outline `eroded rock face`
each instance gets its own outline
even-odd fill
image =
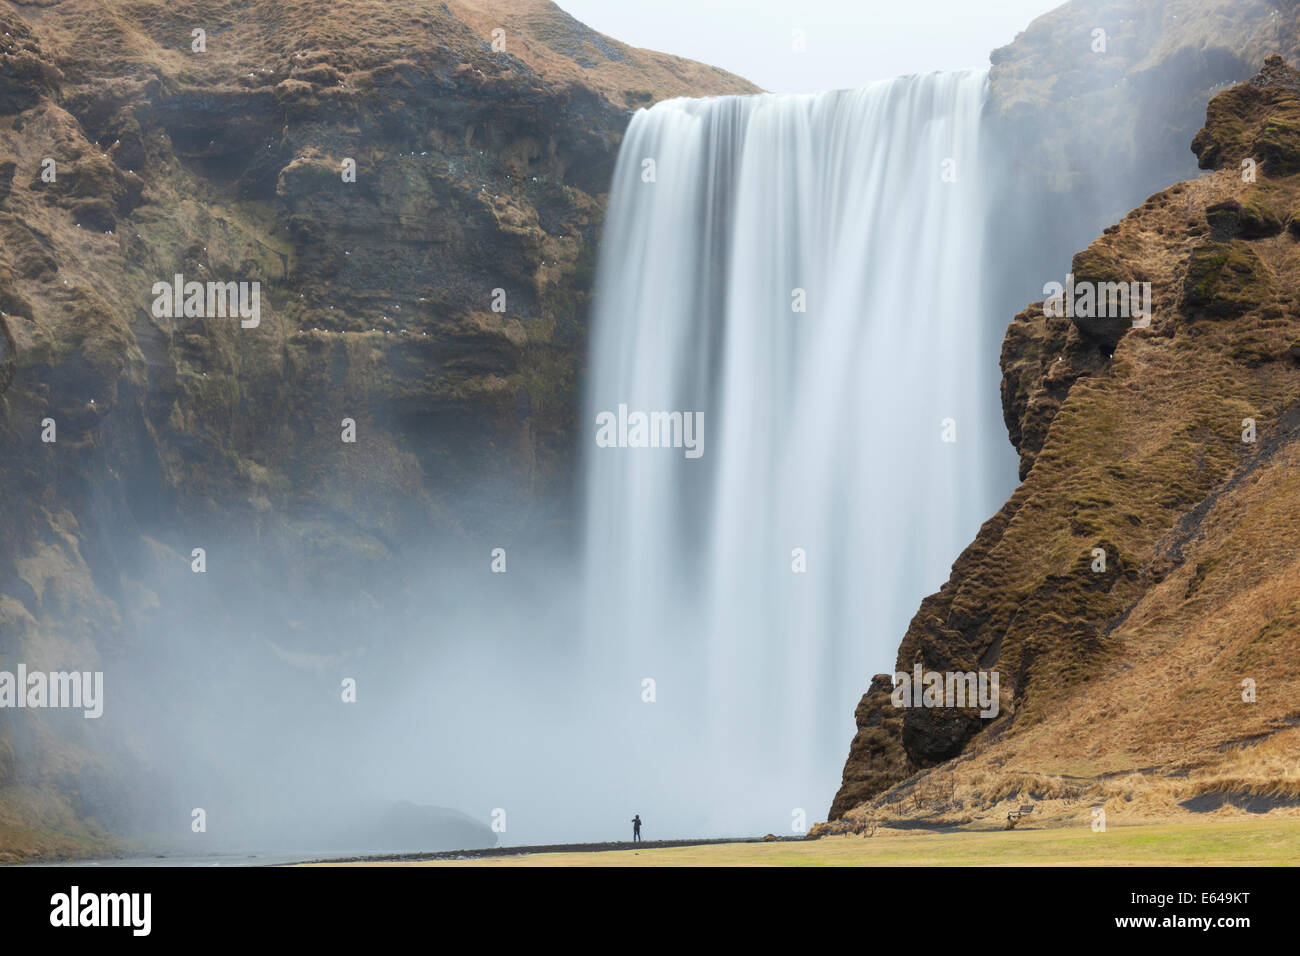
[[[7,319],[0,314],[0,395],[7,389],[12,381],[17,365],[17,347],[9,330]]]
[[[984,141],[987,146],[993,209],[986,274],[996,290],[995,306],[1009,314],[1025,301],[1043,295],[1044,282],[1063,282],[1074,257],[1074,271],[1122,281],[1140,279],[1117,267],[1116,251],[1104,243],[1080,252],[1092,238],[1121,219],[1139,200],[1195,175],[1196,164],[1186,145],[1204,124],[1208,102],[1225,87],[1247,81],[1269,54],[1300,56],[1300,7],[1268,0],[1173,0],[1154,4],[1139,0],[1071,1],[1034,20],[1011,44],[992,52]],[[1124,332],[1124,323],[1078,323],[1086,337],[1108,352]],[[1255,223],[1247,212],[1241,228],[1268,231],[1277,225],[1266,216]],[[1227,131],[1233,126],[1222,116],[1213,124]],[[1275,134],[1282,149],[1287,134],[1281,126]]]
[[[992,52],[989,111],[1002,128],[999,135],[1016,141],[1019,127],[1026,133],[1014,157],[1016,182],[1046,181],[1056,193],[1086,195],[1090,202],[1123,203],[1122,208],[1099,210],[1114,221],[1132,204],[1124,201],[1126,182],[1150,183],[1150,189],[1185,178],[1189,171],[1185,150],[1188,138],[1200,127],[1206,103],[1221,85],[1245,81],[1271,53],[1296,58],[1299,11],[1294,4],[1254,0],[1177,0],[1156,4],[1133,0],[1071,1],[1034,20],[1011,44]]]
[[[1214,174],[1161,191],[1124,217],[1074,260],[1076,271],[1140,277],[1153,286],[1150,327],[1101,329],[1031,305],[1014,319],[1004,339],[1002,397],[1009,433],[1020,454],[1022,484],[959,558],[945,587],[924,601],[900,645],[897,670],[998,670],[1002,711],[993,722],[959,722],[969,715],[908,710],[899,717],[879,676],[857,710],[858,732],[830,818],[879,806],[906,777],[960,755],[983,772],[1069,773],[1071,779],[1123,772],[1220,773],[1231,759],[1223,742],[1295,733],[1289,690],[1266,711],[1239,703],[1243,675],[1280,689],[1295,687],[1295,616],[1300,587],[1293,560],[1281,558],[1277,538],[1289,539],[1300,475],[1300,376],[1294,347],[1300,332],[1300,296],[1294,286],[1300,248],[1292,234],[1257,223],[1289,223],[1300,199],[1300,174],[1284,152],[1279,127],[1299,104],[1294,73],[1272,58],[1256,79],[1218,94],[1194,148]],[[1240,786],[1274,787],[1276,767],[1256,760]],[[1243,177],[1243,159],[1255,159],[1258,178]],[[979,782],[977,799],[1000,799]],[[1245,593],[1270,595],[1266,610]]]
[[[280,598],[381,589],[418,545],[568,521],[577,391],[597,233],[627,109],[667,96],[754,91],[746,81],[704,66],[628,48],[583,27],[548,1],[263,0],[208,14],[154,0],[123,7],[94,0],[65,0],[0,10],[0,544],[0,662],[43,659],[91,668],[170,598],[140,585],[187,570],[196,534],[213,550],[242,555],[222,589],[255,604],[274,580]],[[70,834],[86,809],[66,802],[93,773],[101,796],[116,774],[71,737],[54,773],[34,719],[16,731],[0,725],[0,804],[20,784],[63,814]],[[183,281],[260,283],[260,325],[245,329],[237,317],[156,315],[154,284]],[[57,445],[41,442],[43,421],[56,423]],[[355,422],[357,444],[340,441],[344,419]],[[365,631],[364,606],[346,626]],[[506,49],[491,47],[499,27]]]
[[[849,810],[888,788],[910,773],[910,762],[902,741],[903,712],[891,705],[893,675],[883,674],[874,677],[856,712],[857,731],[850,747],[850,754],[846,763],[843,783],[830,810],[829,819],[837,819]]]

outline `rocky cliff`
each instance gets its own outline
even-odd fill
[[[1207,176],[1156,192],[1073,259],[1076,282],[1150,282],[1152,305],[1150,325],[1051,315],[1040,301],[1016,316],[1004,339],[1002,396],[1007,428],[1021,458],[1022,484],[956,562],[947,585],[924,601],[901,642],[898,670],[998,671],[1002,705],[996,719],[982,720],[974,711],[894,707],[889,675],[878,675],[856,711],[858,728],[825,833],[892,817],[998,821],[1009,805],[1031,798],[1045,802],[1037,817],[1087,818],[1091,807],[1121,818],[1300,807],[1300,788],[1289,760],[1299,743],[1300,570],[1293,541],[1300,504],[1300,75],[1272,56],[1257,77],[1214,96],[1192,148]]]
[[[559,523],[568,515],[573,428],[596,232],[627,111],[667,96],[754,91],[748,82],[709,67],[628,47],[589,30],[546,0],[349,0],[339,1],[41,0],[0,4],[0,619],[0,666],[96,669],[130,644],[142,623],[183,605],[218,620],[229,608],[155,583],[189,569],[194,544],[229,555],[220,591],[253,603],[271,587],[312,595],[379,588],[419,543]],[[0,854],[103,847],[116,767],[78,743],[78,727],[55,736],[43,717],[8,713],[0,727]],[[260,317],[255,328],[230,315],[158,315],[154,284],[183,281],[260,283]],[[342,442],[345,418],[355,423],[356,443]]]
[[[1089,203],[1124,201],[1123,184],[1132,177],[1169,183],[1186,177],[1193,169],[1186,154],[1187,133],[1200,127],[1207,100],[1218,90],[1249,77],[1271,52],[1292,58],[1300,44],[1297,4],[1291,0],[1166,0],[1157,4],[1132,0],[1072,0],[1033,21],[1012,43],[991,53],[990,108],[1009,137],[1020,127],[1032,132],[1033,144],[1010,157],[1018,177],[1047,178],[1060,192],[1086,195]],[[1126,201],[1122,208],[1097,210],[1114,221],[1132,204]]]
[[[991,306],[1008,315],[1040,291],[1046,277],[1061,279],[1072,255],[1149,194],[1196,175],[1195,159],[1186,147],[1203,122],[1207,103],[1216,93],[1253,75],[1268,54],[1278,53],[1293,63],[1300,59],[1300,7],[1292,0],[1072,0],[1033,21],[1009,44],[991,53],[985,141],[990,144],[993,202],[999,213],[992,219],[990,248],[994,250],[986,271],[996,290]]]

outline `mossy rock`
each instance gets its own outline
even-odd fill
[[[1076,284],[1083,282],[1103,283],[1110,282],[1127,282],[1131,278],[1122,263],[1100,243],[1095,243],[1087,249],[1075,255],[1072,261],[1072,271]]]
[[[335,186],[341,182],[341,163],[332,163],[321,157],[297,157],[280,171],[276,186],[276,194],[282,198],[291,201],[304,195],[311,195],[318,191]]]
[[[1239,235],[1242,206],[1240,202],[1232,199],[1213,204],[1206,208],[1206,218],[1210,228],[1211,238],[1217,242],[1227,242]]]
[[[1272,282],[1267,270],[1257,254],[1243,241],[1228,243],[1209,243],[1192,250],[1188,263],[1181,308],[1192,318],[1227,318],[1240,315],[1256,308],[1273,296]]]
[[[1213,97],[1207,107],[1206,124],[1193,139],[1192,148],[1201,169],[1218,169],[1228,165],[1237,165],[1242,158],[1252,154],[1255,135],[1259,123],[1274,98],[1265,90],[1246,83],[1224,91]]]
[[[1277,235],[1283,230],[1283,218],[1262,201],[1251,200],[1242,206],[1241,235],[1248,239],[1266,238]]]
[[[1276,75],[1270,78],[1257,77],[1252,83],[1238,85],[1215,96],[1208,105],[1206,124],[1193,140],[1192,148],[1202,169],[1218,169],[1239,164],[1243,159],[1252,158],[1262,164],[1262,172],[1270,176],[1285,176],[1300,170],[1300,98],[1285,85],[1269,85],[1279,81]],[[1273,71],[1293,72],[1278,59]]]
[[[10,284],[11,275],[7,271],[0,275],[0,312],[9,315],[16,315],[31,320],[33,316],[33,304]]]
[[[1256,141],[1256,151],[1265,164],[1265,169],[1269,175],[1289,175],[1300,170],[1300,102],[1285,114],[1270,117],[1265,123]]]
[[[1135,278],[1125,265],[1101,242],[1097,242],[1073,258],[1072,269],[1076,289],[1088,284],[1100,291],[1108,288],[1121,287],[1126,295],[1130,282]],[[1102,315],[1082,316],[1076,314],[1070,319],[1082,334],[1093,340],[1113,345],[1132,327],[1132,318],[1126,315]]]
[[[1229,200],[1211,205],[1206,210],[1206,217],[1210,227],[1211,239],[1216,242],[1227,242],[1235,238],[1258,239],[1278,235],[1283,227],[1283,218],[1271,208],[1265,197],[1257,194],[1248,199],[1245,203]]]
[[[90,228],[100,232],[108,232],[116,229],[117,222],[115,205],[106,199],[96,198],[80,200],[73,203],[70,211],[78,224],[85,228]]]
[[[0,395],[7,390],[11,384],[16,374],[17,362],[17,347],[4,316],[0,314]]]

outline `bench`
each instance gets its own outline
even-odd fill
[[[1005,829],[1009,830],[1014,828],[1017,822],[1022,818],[1031,814],[1034,808],[1032,804],[1030,805],[1021,805],[1018,810],[1009,812],[1007,816],[1007,825]]]

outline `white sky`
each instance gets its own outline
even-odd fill
[[[825,0],[556,0],[559,6],[590,27],[631,45],[684,56],[727,69],[775,92],[800,92],[861,86],[872,81],[906,73],[987,67],[990,50],[1008,43],[1036,17],[1062,4],[1064,0]],[[792,52],[793,30],[805,30],[807,53]]]

